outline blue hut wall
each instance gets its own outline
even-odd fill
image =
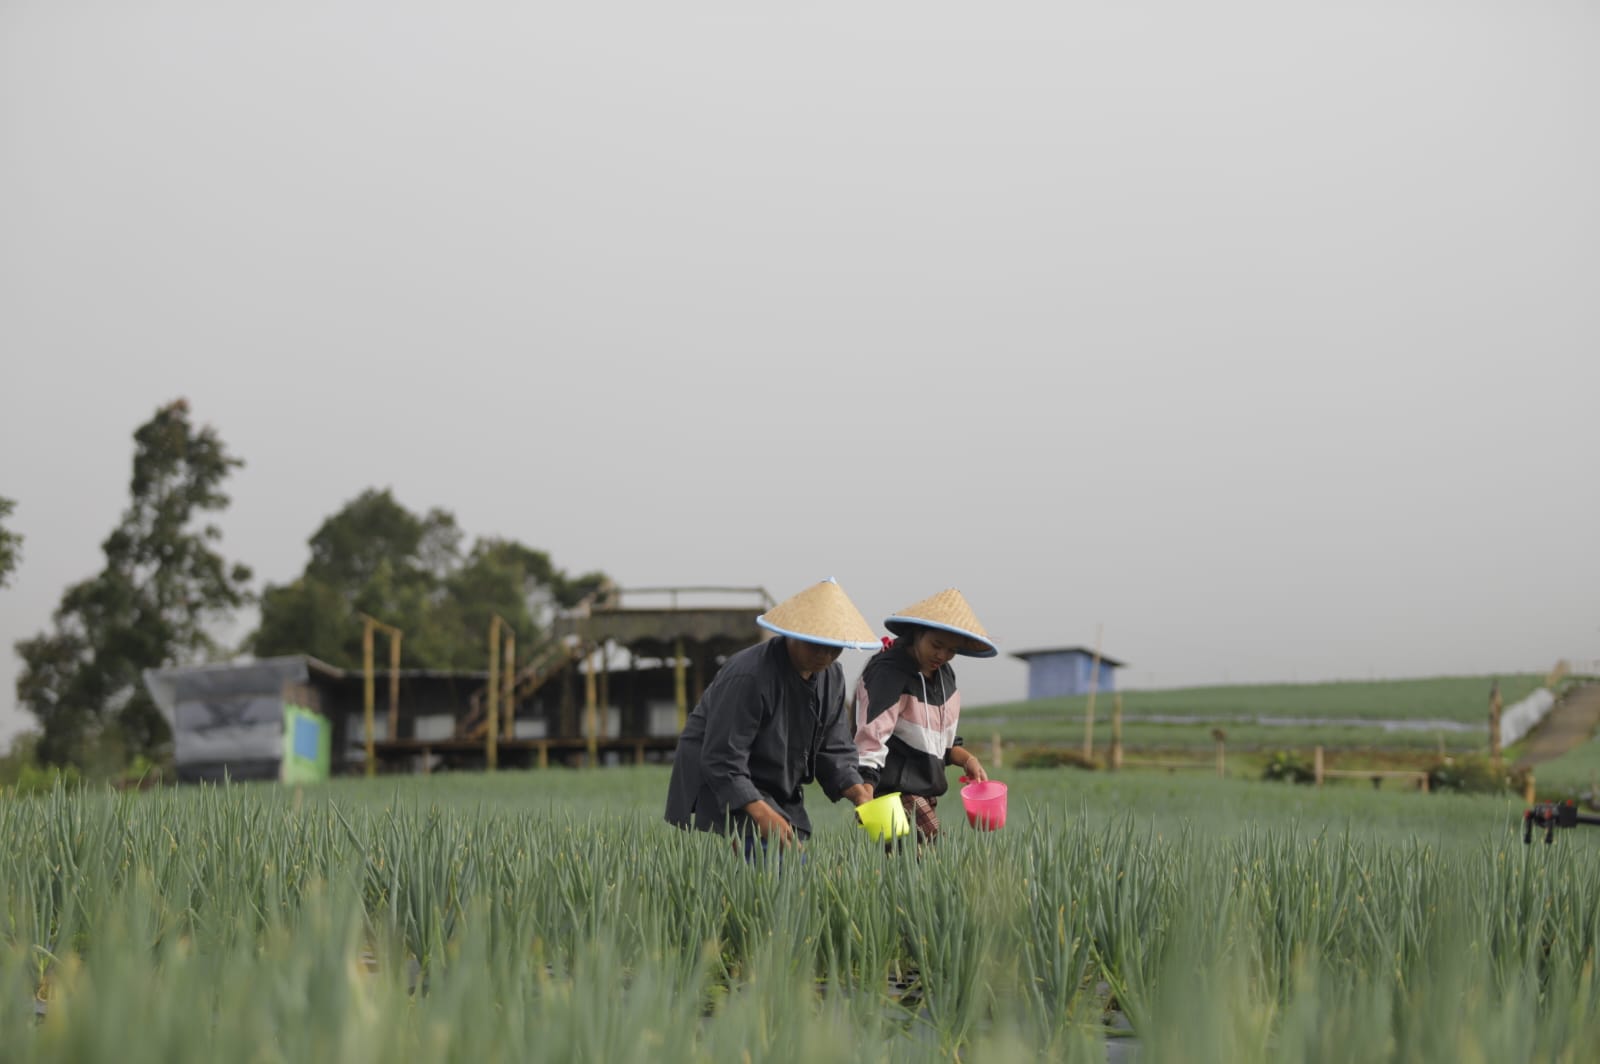
[[[1028,699],[1088,694],[1095,664],[1092,655],[1076,651],[1039,655],[1028,659]],[[1099,662],[1097,692],[1114,691],[1115,666],[1103,660]]]

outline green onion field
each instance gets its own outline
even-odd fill
[[[1600,929],[1600,831],[1571,830],[1525,848],[1516,799],[1311,788],[1189,775],[1032,770],[996,774],[1010,785],[1009,823],[997,833],[971,831],[953,793],[940,805],[948,835],[923,853],[887,854],[855,828],[849,809],[812,797],[818,832],[802,853],[750,866],[718,837],[681,833],[659,820],[667,771],[654,767],[336,782],[302,790],[261,784],[117,794],[92,790],[0,799],[0,1055],[9,1062],[570,1061],[924,1061],[932,1059],[1108,1061],[1591,1061],[1600,1031],[1594,964]]]

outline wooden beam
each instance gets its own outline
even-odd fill
[[[489,661],[489,675],[484,695],[487,726],[485,742],[486,771],[493,773],[497,768],[499,728],[499,709],[497,703],[497,693],[499,689],[499,671],[501,644],[499,630],[502,621],[498,615],[492,615],[490,623],[488,639]]]
[[[390,666],[389,689],[389,719],[388,738],[394,739],[399,737],[399,706],[401,643],[402,634],[398,629],[389,631]]]
[[[675,640],[674,649],[674,667],[675,699],[678,731],[681,733],[685,727],[688,709],[687,700],[686,677],[683,641],[680,637]]]
[[[610,693],[609,684],[610,673],[609,662],[609,641],[602,640],[600,644],[599,705],[608,709],[613,705]],[[619,733],[625,730],[625,722],[618,722],[624,724],[623,728],[619,729]]]
[[[591,767],[598,767],[598,746],[599,732],[594,650],[594,644],[586,642],[585,669],[585,708],[588,763]]]
[[[366,760],[364,771],[367,776],[376,775],[375,726],[375,691],[374,632],[381,630],[389,637],[391,656],[390,680],[391,704],[389,718],[390,722],[388,739],[395,740],[398,727],[398,679],[401,631],[362,612],[359,616],[363,624],[364,725]]]
[[[516,648],[515,633],[507,625],[507,633],[504,644],[503,692],[504,733],[507,738],[514,737],[514,724],[515,702],[514,693],[516,674]]]
[[[369,618],[364,618],[363,641],[364,697],[365,775],[371,777],[376,774],[375,729],[374,644],[373,621]]]

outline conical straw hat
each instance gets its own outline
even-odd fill
[[[960,649],[957,653],[975,657],[992,657],[998,655],[998,650],[958,589],[950,588],[903,609],[885,621],[885,627],[899,635],[904,634],[907,625],[919,625],[949,632],[966,637],[971,643],[968,647]]]
[[[831,577],[787,599],[757,618],[758,625],[774,632],[813,643],[857,649],[875,648],[879,645],[874,630],[836,582]]]

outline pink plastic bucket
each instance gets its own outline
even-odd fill
[[[1007,789],[1005,784],[994,780],[971,783],[963,787],[960,793],[970,825],[979,830],[996,830],[1004,826],[1007,806]]]

